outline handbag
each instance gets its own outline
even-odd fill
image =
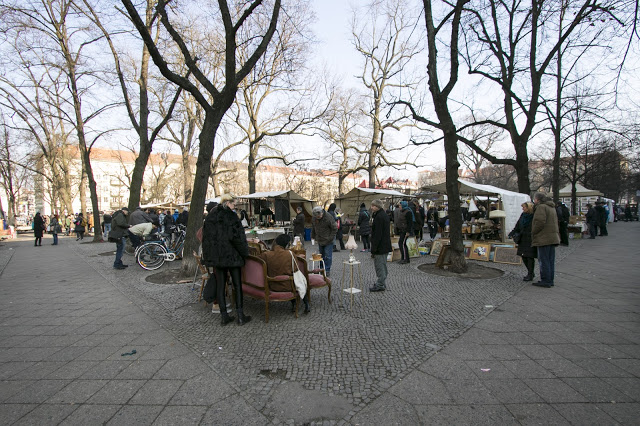
[[[292,267],[294,283],[297,291],[299,294],[301,299],[305,297],[307,288],[307,281],[304,275],[300,270],[295,259],[294,255],[290,251],[292,259]],[[295,270],[297,267],[297,271]]]

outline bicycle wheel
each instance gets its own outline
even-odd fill
[[[149,243],[142,245],[138,250],[136,257],[137,262],[143,269],[148,270],[154,270],[160,268],[164,264],[165,260],[164,256],[167,252],[165,247],[157,243]]]

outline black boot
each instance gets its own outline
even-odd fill
[[[220,308],[221,320],[221,326],[224,326],[234,321],[235,318],[229,315],[227,311],[226,296],[225,292],[226,286],[226,278],[227,272],[223,269],[216,269],[217,293],[217,300]]]
[[[231,316],[229,316],[227,312],[224,312],[224,314],[221,310],[221,326],[224,326],[234,321],[235,318]]]
[[[241,326],[251,321],[252,317],[251,316],[247,316],[243,314],[242,309],[237,309],[237,324]]]
[[[243,295],[242,286],[240,278],[240,268],[237,268],[237,271],[232,271],[232,282],[234,287],[235,293],[235,297],[237,320],[237,324],[241,326],[251,321],[251,316],[244,315],[243,310]]]

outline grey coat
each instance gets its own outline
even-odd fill
[[[331,215],[325,211],[323,211],[323,216],[319,219],[313,216],[312,225],[312,232],[311,237],[317,241],[320,246],[324,246],[333,245],[337,231],[337,224]]]

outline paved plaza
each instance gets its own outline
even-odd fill
[[[432,255],[413,260],[409,266],[390,263],[386,292],[356,294],[353,307],[340,289],[343,264],[349,252],[334,253],[333,288],[329,304],[326,288],[312,291],[312,313],[294,318],[289,303],[271,303],[269,324],[264,321],[264,302],[245,299],[245,311],[254,318],[248,325],[220,327],[219,316],[199,304],[192,283],[155,284],[146,279],[158,272],[146,272],[124,256],[130,267],[123,271],[112,269],[115,244],[80,242],[64,237],[56,247],[46,235],[42,247],[34,247],[31,236],[0,244],[0,424],[138,424],[218,424],[225,425],[304,424],[404,425],[417,424],[638,424],[640,413],[640,289],[638,258],[640,223],[611,223],[608,237],[572,241],[569,247],[558,247],[555,288],[536,288],[522,281],[524,266],[478,262],[505,272],[500,278],[471,280],[436,276],[417,270],[420,264],[436,262]],[[365,289],[375,280],[372,258],[358,251]],[[169,262],[161,270],[178,266]]]

